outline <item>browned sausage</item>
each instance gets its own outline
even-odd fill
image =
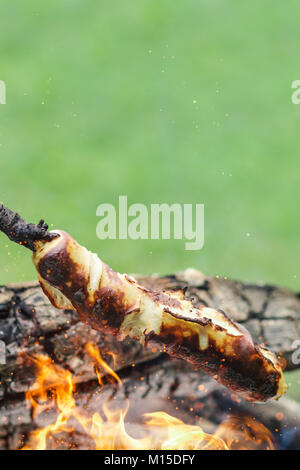
[[[197,368],[204,370],[222,384],[236,392],[248,400],[262,402],[277,398],[285,392],[287,388],[279,361],[273,353],[255,344],[247,330],[227,317],[223,311],[205,307],[197,309],[184,296],[182,292],[162,293],[144,288],[128,275],[115,272],[95,255],[80,245],[65,232],[55,231],[59,236],[52,240],[36,241],[33,258],[42,288],[53,304],[59,308],[75,308],[82,322],[88,323],[95,329],[112,334],[120,339],[130,336],[148,347],[156,347],[173,356],[187,360]]]

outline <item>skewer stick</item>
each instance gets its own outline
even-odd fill
[[[57,234],[48,232],[48,225],[44,223],[44,220],[40,220],[39,224],[27,223],[19,214],[0,204],[0,230],[7,235],[10,240],[20,245],[22,245],[34,252],[35,248],[34,243],[39,240],[44,241],[50,241],[57,237]]]

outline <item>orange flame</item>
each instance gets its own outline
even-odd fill
[[[86,349],[90,355],[96,362],[96,364],[97,364],[101,367],[112,377],[121,385],[121,381],[119,377],[111,367],[103,360],[99,351],[96,347],[96,346],[90,343],[86,345]],[[102,386],[103,384],[98,368],[96,366],[96,372],[98,379],[99,384]],[[115,363],[115,356],[112,354],[114,361]]]
[[[251,418],[243,416],[231,416],[220,425],[216,432],[216,436],[224,440],[229,448],[235,450],[274,450],[274,446],[271,432],[261,423],[254,418]]]
[[[125,424],[129,403],[125,407],[118,406],[115,410],[108,403],[104,403],[98,412],[91,414],[77,405],[74,396],[75,387],[71,372],[62,368],[56,364],[47,356],[37,356],[32,359],[37,369],[36,382],[26,394],[27,403],[32,409],[34,420],[43,420],[49,409],[56,410],[56,420],[49,424],[45,424],[40,428],[30,433],[27,443],[22,449],[44,450],[50,448],[70,448],[64,437],[66,433],[76,440],[76,432],[79,428],[81,434],[91,443],[91,447],[98,450],[160,450],[201,450],[254,449],[274,449],[271,434],[263,425],[248,418],[242,418],[232,417],[220,425],[214,435],[207,434],[197,425],[188,425],[181,420],[162,411],[143,414],[144,424],[138,427],[138,437],[133,437],[132,432],[128,433],[129,422]],[[87,344],[86,349],[91,357],[95,362],[95,368],[99,383],[102,387],[101,369],[121,386],[121,381],[117,374],[103,359],[98,349],[92,344]]]

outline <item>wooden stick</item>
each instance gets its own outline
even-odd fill
[[[50,241],[57,237],[57,234],[48,232],[48,225],[42,220],[37,224],[27,223],[19,214],[0,204],[0,230],[7,235],[10,240],[18,244],[23,245],[32,251],[35,251],[34,242],[39,241],[37,240]]]

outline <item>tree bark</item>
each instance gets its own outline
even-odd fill
[[[30,387],[36,377],[28,356],[35,354],[45,354],[72,372],[77,388],[77,399],[93,407],[110,394],[120,401],[129,396],[132,403],[145,412],[163,410],[175,414],[177,405],[183,418],[187,421],[195,419],[195,413],[206,425],[208,432],[230,409],[256,416],[268,426],[273,425],[279,427],[298,420],[295,425],[299,426],[300,406],[283,398],[277,403],[256,407],[238,399],[215,382],[181,361],[175,361],[144,348],[132,340],[118,342],[111,336],[105,336],[78,321],[76,313],[70,310],[63,311],[55,309],[49,302],[36,282],[19,285],[0,286],[0,448],[17,448],[22,436],[40,424],[32,420],[30,409],[25,406],[24,392]],[[257,342],[262,343],[286,359],[288,370],[298,367],[292,360],[294,341],[300,339],[300,296],[280,287],[249,284],[207,276],[193,269],[189,269],[184,272],[165,277],[153,276],[135,276],[140,283],[156,290],[168,290],[186,288],[186,297],[191,299],[196,306],[203,305],[222,309],[232,318],[246,327]],[[124,385],[120,390],[109,384],[105,386],[100,398],[94,394],[98,387],[93,363],[85,349],[85,345],[90,342],[96,344],[105,359],[122,377]],[[278,414],[284,414],[286,421],[277,419]],[[110,352],[117,358],[115,364]],[[130,419],[136,419],[133,413]]]
[[[246,418],[251,423],[261,422],[272,434],[275,448],[279,449],[288,448],[293,450],[300,448],[300,405],[296,402],[282,397],[279,402],[268,403],[263,406],[241,400],[212,379],[179,360],[173,360],[163,355],[155,359],[149,360],[136,366],[122,369],[119,373],[123,386],[108,383],[100,388],[96,380],[78,384],[74,395],[78,406],[83,408],[90,415],[101,410],[104,403],[118,406],[124,409],[129,400],[129,408],[126,417],[126,431],[134,434],[143,424],[143,414],[158,411],[163,411],[182,420],[187,424],[199,425],[206,433],[214,433],[221,423],[233,417]],[[0,449],[17,449],[27,443],[29,433],[35,429],[44,427],[55,421],[55,411],[49,411],[34,418],[31,411],[26,404],[23,394],[18,394],[5,401],[0,409]],[[59,435],[63,449],[93,449],[93,444],[89,436],[82,434],[82,429],[74,424],[74,433]],[[55,448],[58,444],[54,440]]]

